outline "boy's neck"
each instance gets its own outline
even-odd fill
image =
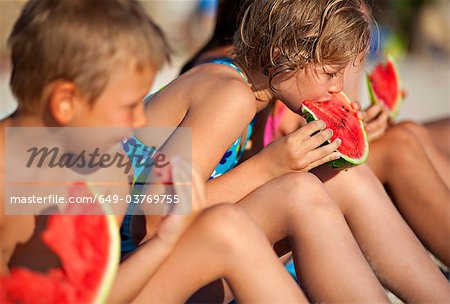
[[[33,115],[26,115],[20,114],[15,117],[4,120],[9,126],[14,127],[43,127],[48,126],[44,121],[43,119],[37,116]]]

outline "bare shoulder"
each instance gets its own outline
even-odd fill
[[[191,91],[191,97],[194,101],[192,102],[191,109],[206,111],[210,111],[214,109],[218,111],[232,112],[238,118],[246,120],[251,119],[256,113],[256,100],[254,94],[245,79],[233,69],[227,66],[215,64],[205,64],[195,68],[192,72],[192,79],[196,84],[195,89]]]

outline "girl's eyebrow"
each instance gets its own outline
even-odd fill
[[[337,66],[338,65],[333,66],[331,65],[327,65],[322,67],[323,72],[328,74],[329,73],[338,73],[342,72],[343,73],[345,69],[345,67]]]

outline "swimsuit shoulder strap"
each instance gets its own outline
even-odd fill
[[[238,66],[234,64],[232,59],[227,57],[222,57],[224,58],[217,58],[207,62],[210,63],[221,64],[229,66],[239,73],[239,74],[248,84],[248,80],[247,78],[243,72]]]

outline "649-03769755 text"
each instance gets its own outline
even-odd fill
[[[96,194],[92,196],[70,196],[66,197],[64,196],[51,194],[46,196],[38,196],[34,195],[28,196],[12,196],[8,199],[10,204],[87,204],[95,203],[106,204],[113,204],[126,202],[128,204],[161,204],[165,203],[170,204],[178,204],[180,201],[180,196],[176,194],[172,194],[168,195],[164,194],[154,195],[127,195],[123,196],[115,195],[106,195]]]

